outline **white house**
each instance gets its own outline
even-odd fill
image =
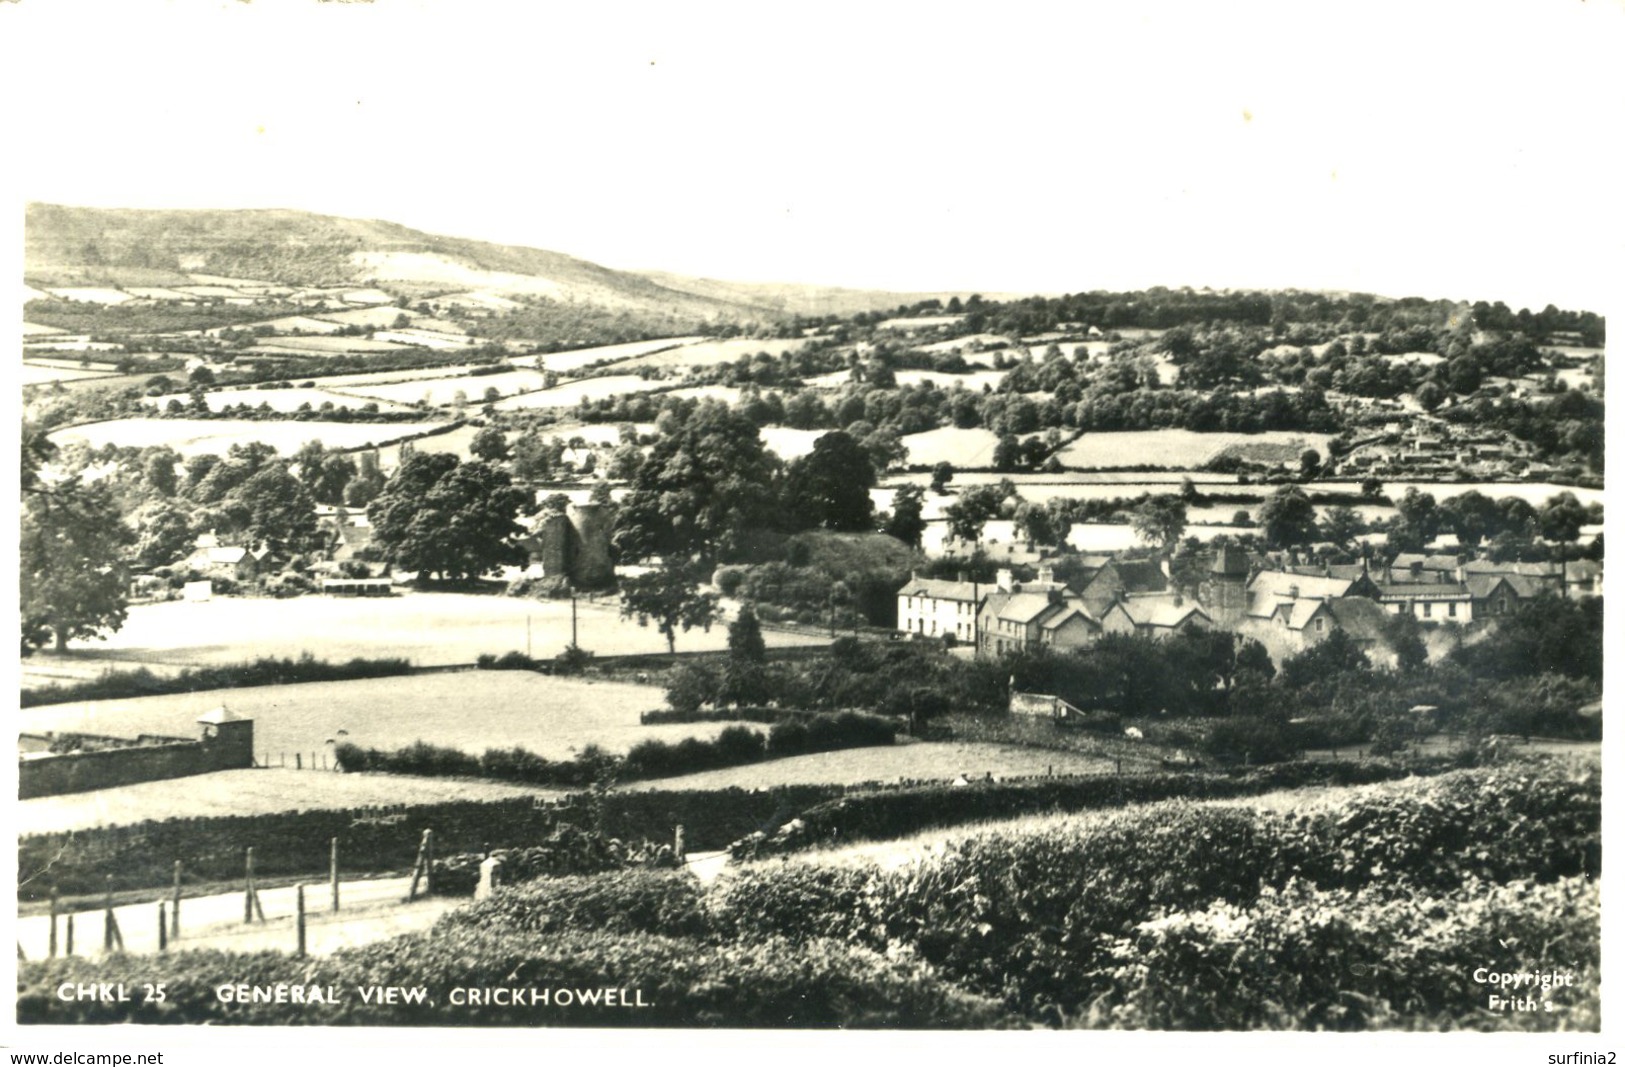
[[[898,592],[898,629],[904,633],[935,637],[951,634],[959,641],[969,643],[975,641],[977,609],[982,596],[993,588],[969,582],[911,578]]]

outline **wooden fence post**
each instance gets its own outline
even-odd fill
[[[254,846],[249,846],[246,851],[246,867],[244,913],[244,923],[252,923],[256,917],[263,924],[266,920],[257,890],[254,859]]]
[[[161,900],[158,904],[158,952],[166,952],[168,945],[168,918],[166,912],[167,904]]]
[[[50,958],[55,958],[58,953],[58,916],[59,902],[57,889],[53,886],[50,898],[50,921],[48,954]]]
[[[419,850],[414,865],[407,901],[411,902],[416,900],[420,878],[424,876],[428,868],[426,862],[431,844],[432,830],[425,829],[421,838]]]
[[[71,957],[74,952],[74,915],[70,912],[66,918],[65,956]]]
[[[171,911],[170,916],[170,938],[178,940],[180,936],[180,917],[182,893],[182,863],[177,859],[174,863],[174,879]]]
[[[302,770],[302,753],[295,752],[296,764],[296,770]]]
[[[301,958],[306,957],[306,919],[305,886],[301,884],[296,887],[296,903],[297,915],[296,919],[297,937],[297,955]]]
[[[110,873],[105,880],[105,911],[104,934],[104,951],[111,952],[115,945],[121,952],[125,947],[113,908],[113,877]]]
[[[332,911],[336,913],[340,910],[340,886],[338,860],[339,850],[339,842],[337,837],[333,837],[330,841],[330,865],[331,903]]]

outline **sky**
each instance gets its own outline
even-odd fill
[[[285,207],[395,221],[428,231],[552,249],[620,268],[872,288],[1026,293],[1151,286],[1300,287],[1606,309],[1621,288],[1618,135],[1625,126],[1625,3],[1620,0],[1323,4],[1240,2],[905,4],[376,2],[24,0],[0,4],[0,57],[7,100],[8,181],[24,200],[131,207]]]

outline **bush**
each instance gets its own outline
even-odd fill
[[[573,644],[567,646],[553,661],[554,673],[562,675],[578,675],[584,673],[594,658],[594,653],[581,648],[577,645]]]
[[[1264,1029],[1597,1029],[1600,889],[1578,877],[1545,885],[1519,881],[1492,888],[1475,885],[1442,896],[1394,899],[1368,892],[1320,891],[1300,882],[1265,891],[1247,908],[1225,903],[1146,922],[1112,944],[1101,978],[1111,988],[1090,1008],[1089,1025],[1139,1029],[1215,1030]],[[1502,990],[1469,980],[1478,967],[1496,971],[1573,973],[1575,985],[1519,992],[1552,1005],[1552,1012],[1510,1013],[1489,1011],[1486,997]]]
[[[1263,764],[1280,762],[1294,758],[1300,751],[1298,741],[1285,721],[1259,716],[1236,716],[1216,723],[1209,733],[1205,747],[1209,755],[1226,763],[1243,764]]]
[[[705,936],[711,932],[711,923],[701,903],[701,883],[688,871],[633,870],[606,875],[543,877],[520,884],[507,883],[489,898],[444,915],[434,928],[438,931],[472,927],[498,932],[539,933],[592,929],[616,932],[643,932],[676,936]]]
[[[217,985],[312,982],[309,962],[278,953],[183,952],[157,956],[120,956],[106,963],[80,957],[19,964],[18,1021],[25,1024],[137,1023],[416,1026],[572,1026],[843,1028],[983,1028],[1002,1024],[1008,1016],[990,1001],[955,989],[916,962],[829,941],[794,945],[774,939],[752,944],[721,944],[649,934],[570,930],[520,934],[461,925],[337,952],[321,963],[319,980],[349,995],[340,1005],[224,1004],[214,995]],[[428,1004],[362,1004],[354,989],[378,985],[423,986],[435,991],[469,987],[599,990],[608,977],[646,1006],[632,1010],[596,1003],[461,1007],[440,996]],[[122,980],[137,991],[143,983],[166,983],[166,1001],[64,1001],[54,995],[58,984]]]

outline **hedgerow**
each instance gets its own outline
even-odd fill
[[[1298,881],[1325,890],[1365,891],[1370,899],[1453,892],[1480,881],[1549,880],[1598,872],[1600,863],[1600,781],[1595,772],[1581,776],[1513,768],[1462,772],[1405,791],[1356,796],[1325,811],[1303,816],[1179,801],[1031,830],[1005,830],[950,843],[919,863],[899,869],[821,867],[808,863],[745,869],[717,890],[718,924],[738,937],[835,937],[874,947],[907,944],[953,980],[1031,1012],[1076,1012],[1098,992],[1112,940],[1160,914],[1206,908],[1220,902],[1246,909],[1267,889]]]
[[[356,658],[338,663],[317,659],[307,651],[297,659],[264,657],[240,664],[188,668],[173,676],[160,676],[143,667],[130,671],[109,671],[97,678],[65,685],[52,685],[22,690],[21,707],[70,702],[197,692],[208,690],[284,684],[350,680],[396,676],[411,673],[411,662],[403,658]]]
[[[188,952],[163,956],[118,956],[107,964],[76,958],[19,964],[18,1021],[25,1024],[141,1023],[294,1025],[819,1028],[987,1028],[1010,1020],[997,1004],[953,987],[915,960],[888,957],[866,948],[826,940],[792,944],[774,937],[751,943],[716,943],[648,934],[574,930],[533,932],[456,926],[336,953],[323,960],[305,960],[273,953]],[[452,1005],[448,992],[455,988],[600,989],[608,986],[642,999],[644,1008],[587,1005]],[[217,984],[273,985],[279,982],[334,986],[345,999],[336,1005],[223,1004],[214,995]],[[143,1003],[139,993],[129,1001],[63,1001],[54,995],[59,983],[101,981],[110,965],[132,991],[148,983],[166,982],[164,1003]],[[427,1004],[362,1004],[358,988],[393,985],[431,990]]]

